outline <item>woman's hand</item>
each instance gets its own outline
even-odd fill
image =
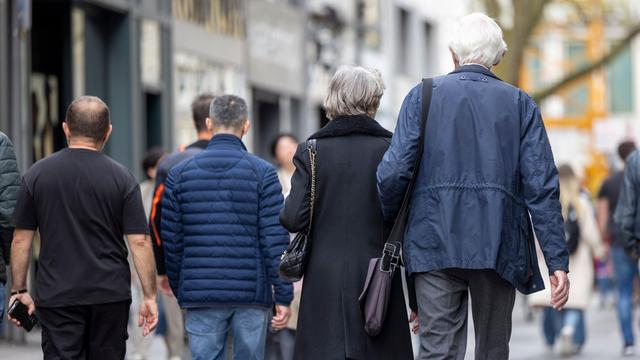
[[[275,310],[276,308],[276,313],[271,322],[272,327],[276,330],[280,330],[286,328],[290,315],[290,310],[288,306],[276,305]]]
[[[411,331],[415,334],[417,334],[420,328],[420,325],[418,315],[415,311],[411,311],[411,313],[409,319],[409,323],[412,324],[411,327]]]

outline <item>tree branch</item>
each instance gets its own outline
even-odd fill
[[[518,85],[520,78],[520,68],[524,58],[524,53],[526,48],[530,41],[533,32],[535,28],[541,21],[544,13],[544,8],[551,0],[512,0],[515,21],[513,27],[507,31],[504,31],[504,38],[509,48],[509,52],[496,69],[499,76],[505,81],[514,85]]]
[[[563,78],[557,81],[544,89],[533,94],[534,100],[539,103],[563,88],[596,70],[606,65],[616,58],[622,51],[624,51],[636,35],[640,34],[640,22],[630,29],[626,36],[607,53],[599,59],[576,70],[568,74]]]
[[[576,13],[580,18],[583,23],[586,24],[590,21],[590,17],[589,15],[583,6],[583,3],[577,0],[566,0],[569,5],[571,5],[576,12]]]
[[[484,7],[487,13],[487,15],[493,18],[498,22],[501,14],[501,8],[498,2],[498,0],[484,0]]]

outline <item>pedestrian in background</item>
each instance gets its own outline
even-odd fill
[[[170,287],[167,275],[164,248],[160,232],[162,208],[162,199],[165,187],[165,182],[171,169],[180,162],[190,158],[207,147],[212,137],[212,131],[205,125],[213,95],[205,93],[197,96],[191,104],[192,118],[196,132],[197,140],[183,149],[174,152],[162,158],[158,165],[151,211],[150,216],[151,237],[154,249],[158,276],[158,285],[167,327],[165,337],[170,360],[178,360],[183,356],[185,344],[184,339],[184,321],[182,311]]]
[[[4,133],[0,132],[0,332],[5,309],[6,289],[7,274],[6,270],[9,263],[11,242],[13,229],[11,219],[14,209],[20,186],[20,177],[13,145],[11,141]]]
[[[268,333],[267,339],[266,360],[293,360],[296,333],[302,285],[302,280],[293,284],[294,290],[294,296],[290,308],[290,317],[286,328],[281,330],[271,329]],[[278,177],[284,198],[288,197],[291,187],[291,181],[295,168],[293,161],[298,145],[298,141],[296,137],[290,134],[280,134],[274,140],[272,144],[272,155],[276,161]]]
[[[154,195],[150,217],[151,236],[156,260],[159,287],[162,293],[166,295],[172,295],[166,272],[165,260],[163,243],[160,234],[160,227],[162,208],[162,199],[165,187],[165,182],[171,169],[179,163],[193,156],[206,148],[213,135],[211,131],[207,128],[206,121],[209,111],[210,104],[214,97],[213,95],[204,93],[196,97],[191,104],[192,118],[197,135],[197,140],[193,143],[178,151],[173,152],[162,159],[158,165],[154,191]],[[168,319],[173,316],[168,314]]]
[[[623,356],[631,356],[635,355],[635,347],[633,305],[633,293],[634,283],[639,277],[638,264],[637,260],[629,256],[624,250],[623,238],[621,230],[614,220],[614,216],[624,179],[624,169],[611,174],[603,183],[598,194],[597,213],[598,225],[603,238],[607,240],[610,247],[610,258],[613,266],[615,280],[618,292],[617,301],[617,313],[623,340]],[[625,141],[618,146],[618,155],[625,164],[629,156],[636,148],[635,143],[631,141]]]
[[[413,359],[407,313],[402,287],[400,271],[396,272],[384,325],[379,336],[369,337],[366,333],[358,298],[364,286],[370,258],[379,257],[391,227],[385,227],[376,188],[375,171],[390,142],[391,133],[374,120],[385,87],[378,70],[347,66],[339,69],[331,80],[324,104],[330,123],[309,138],[317,142],[317,202],[314,206],[310,255],[304,279],[295,347],[295,359],[315,360],[338,359]],[[303,231],[309,226],[311,170],[307,143],[299,145],[294,157],[295,171],[290,194],[280,217],[282,224],[292,233]]]
[[[143,335],[147,335],[157,326],[158,316],[156,300],[155,265],[148,233],[148,227],[138,183],[130,171],[101,152],[112,131],[109,108],[98,97],[82,96],[69,104],[63,128],[69,147],[35,163],[24,175],[13,218],[15,228],[11,256],[13,282],[10,303],[17,300],[28,306],[30,315],[35,312],[42,329],[42,346],[45,359],[125,359],[127,328],[131,298],[131,275],[127,259],[127,248],[124,241],[126,235],[144,295],[139,311],[138,324],[144,327]],[[34,303],[26,288],[26,278],[31,252],[31,245],[36,229],[41,233],[41,249],[36,281],[36,298]]]
[[[434,78],[432,97],[424,139],[424,151],[413,191],[404,243],[403,260],[415,279],[421,329],[420,359],[464,359],[466,349],[469,292],[471,297],[476,340],[475,359],[508,360],[515,290],[529,294],[543,289],[543,281],[535,261],[532,222],[545,255],[552,286],[551,304],[558,309],[563,308],[569,294],[568,262],[559,197],[558,174],[540,112],[534,101],[523,91],[501,81],[490,69],[499,63],[507,50],[500,28],[495,21],[483,14],[475,13],[461,18],[454,25],[449,46],[455,67],[450,74]],[[384,215],[387,220],[395,219],[412,175],[420,134],[422,89],[419,84],[408,93],[401,108],[392,142],[378,169],[378,187]]]
[[[638,265],[638,260],[640,257],[640,209],[638,208],[640,203],[640,179],[640,152],[636,150],[627,157],[624,173],[623,182],[614,216],[614,220],[620,232],[620,239],[627,255],[632,259],[630,264]],[[633,324],[633,319],[631,316],[630,320]]]
[[[283,194],[285,198],[289,195],[291,187],[291,181],[295,170],[295,166],[293,162],[293,158],[297,149],[299,142],[296,137],[290,134],[279,134],[272,144],[272,155],[276,161],[279,180],[283,190]]]
[[[278,215],[282,206],[283,198],[275,169],[270,164],[247,151],[241,139],[249,131],[248,110],[245,101],[237,96],[226,95],[215,98],[211,104],[207,126],[215,134],[205,150],[172,168],[167,180],[163,200],[161,235],[164,243],[169,283],[182,308],[186,310],[186,326],[193,359],[224,359],[228,332],[233,329],[233,359],[263,359],[269,311],[275,300],[276,314],[270,322],[275,329],[285,328],[289,317],[289,305],[293,297],[291,284],[285,283],[278,275],[279,259],[289,243],[289,233],[278,223]]]
[[[130,312],[131,334],[131,340],[132,348],[128,356],[128,360],[142,360],[147,357],[147,353],[153,341],[152,337],[143,336],[143,330],[135,325],[135,318],[134,309],[138,307],[144,297],[142,286],[138,280],[134,277],[131,282],[132,298],[132,304]],[[159,148],[153,148],[147,152],[142,162],[143,171],[147,178],[140,185],[141,197],[147,218],[150,213],[152,202],[158,163],[164,155],[164,151]],[[128,258],[132,275],[135,271],[135,265],[132,256]],[[162,307],[162,301],[159,301],[159,313],[161,319],[163,314]],[[160,327],[158,327],[158,334],[160,331]],[[158,323],[162,324],[162,320]]]
[[[567,245],[570,253],[569,266],[571,270],[569,277],[571,285],[571,293],[567,302],[563,309],[559,311],[549,306],[548,299],[550,295],[550,285],[545,277],[545,290],[530,296],[530,306],[544,307],[543,320],[543,330],[547,346],[552,349],[558,338],[560,339],[560,353],[564,356],[574,355],[580,352],[586,341],[585,313],[590,305],[595,275],[593,258],[599,259],[605,257],[605,248],[598,229],[593,207],[585,194],[581,193],[580,182],[575,173],[569,165],[563,165],[559,167],[560,185],[560,196],[567,237]],[[541,272],[545,273],[548,269],[544,264],[544,254],[538,249],[538,260]]]

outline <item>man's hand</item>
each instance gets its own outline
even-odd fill
[[[157,285],[160,291],[164,294],[168,296],[172,296],[173,297],[174,295],[171,288],[169,283],[168,276],[166,275],[158,275],[157,278]]]
[[[28,307],[28,314],[32,316],[35,312],[36,308],[32,298],[27,292],[22,294],[18,294],[11,297],[9,301],[9,307],[17,300],[19,301]],[[8,315],[8,319],[15,325],[19,327],[21,326],[21,323],[17,320]]]
[[[568,277],[566,271],[559,270],[554,272],[554,274],[550,276],[551,290],[551,305],[557,310],[562,310],[565,304],[567,303],[569,295],[569,290],[570,286]]]
[[[413,323],[411,326],[411,331],[415,334],[417,334],[420,328],[420,325],[418,316],[417,312],[413,311],[412,310],[409,318],[409,322],[410,324]]]
[[[143,327],[143,336],[147,336],[155,329],[158,324],[159,317],[158,316],[158,312],[157,303],[155,298],[145,298],[140,306],[138,324],[139,327]]]
[[[288,306],[276,305],[276,314],[273,318],[271,324],[274,330],[279,330],[283,329],[287,326],[290,315],[290,310]]]

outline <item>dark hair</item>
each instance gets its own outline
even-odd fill
[[[238,130],[244,126],[248,116],[248,109],[245,100],[235,95],[222,95],[214,98],[210,105],[209,116],[212,120],[215,128],[222,128]]]
[[[96,143],[102,142],[109,130],[110,124],[110,111],[108,106],[100,99],[94,96],[81,96],[71,102],[67,109],[65,121],[72,136],[76,136],[88,138],[92,140]]]
[[[564,164],[558,168],[559,178],[562,179],[567,179],[574,178],[577,176],[576,175],[573,169],[570,165]]]
[[[207,93],[204,93],[195,98],[191,105],[192,112],[192,116],[196,130],[199,133],[207,130],[206,125],[206,119],[209,115],[209,108],[212,101],[215,97],[211,94]]]
[[[296,144],[299,142],[297,138],[292,134],[288,133],[283,133],[281,134],[280,134],[272,141],[271,146],[271,153],[274,158],[276,157],[276,153],[277,147],[280,141],[281,140],[285,138],[289,138],[293,140]]]
[[[148,150],[145,155],[142,162],[142,167],[145,173],[146,174],[149,169],[157,166],[159,161],[165,154],[164,150],[158,147],[155,147]]]
[[[620,143],[617,150],[619,157],[624,161],[626,161],[627,157],[633,152],[635,151],[636,147],[635,142],[631,141],[625,141],[621,143]]]

